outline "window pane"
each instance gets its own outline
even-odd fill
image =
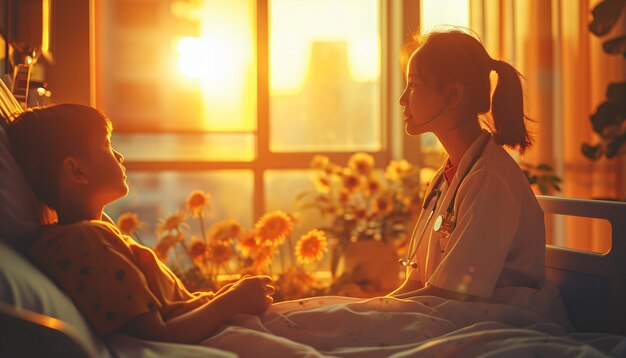
[[[551,245],[573,249],[598,253],[605,254],[610,251],[612,243],[612,232],[610,222],[604,219],[561,215],[555,214],[546,214],[546,243]]]
[[[169,215],[185,208],[186,200],[192,191],[198,189],[209,193],[211,207],[206,222],[208,227],[213,223],[223,219],[235,219],[245,227],[250,227],[253,223],[253,172],[245,170],[229,170],[215,171],[207,172],[175,172],[171,171],[153,172],[128,172],[128,183],[131,191],[128,196],[106,207],[105,211],[115,220],[122,214],[129,211],[137,213],[141,221],[145,223],[139,234],[143,242],[149,246],[153,246],[156,242],[155,230],[158,219],[165,218]],[[199,224],[196,220],[188,219],[190,229],[186,232],[199,236]]]
[[[264,173],[265,193],[265,205],[266,211],[280,210],[292,213],[297,213],[299,222],[298,226],[294,228],[294,237],[298,237],[302,234],[320,225],[328,224],[328,220],[323,220],[317,209],[313,208],[302,209],[298,205],[295,200],[298,195],[306,191],[315,190],[312,180],[314,172],[311,170],[269,170]]]
[[[358,150],[376,151],[381,149],[380,78],[380,25],[379,2],[375,0],[345,0],[341,1],[325,0],[271,0],[270,8],[270,150],[279,152],[352,151]]]
[[[116,0],[103,2],[98,13],[97,53],[98,71],[98,106],[111,116],[119,130],[130,132],[179,131],[254,131],[256,127],[256,70],[254,30],[254,0],[149,1],[141,0]]]
[[[439,26],[446,25],[461,26],[459,27],[469,28],[469,4],[470,0],[421,0],[421,10],[420,12],[421,16],[420,21],[422,32],[427,32],[432,30]]]
[[[115,149],[122,153],[127,161],[253,161],[255,157],[255,135],[246,133],[235,133],[231,134],[219,133],[175,134],[121,134],[113,132],[112,141]]]

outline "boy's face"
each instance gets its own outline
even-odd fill
[[[109,133],[103,133],[98,135],[92,135],[89,141],[88,148],[88,155],[83,158],[81,165],[84,174],[87,179],[87,184],[86,188],[89,192],[87,193],[92,199],[94,205],[99,205],[103,206],[125,196],[129,191],[126,181],[125,168],[122,164],[123,160],[123,156],[118,152],[114,150],[111,144]]]

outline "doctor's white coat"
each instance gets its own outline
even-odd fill
[[[414,260],[419,266],[407,274],[410,280],[416,280],[439,288],[480,297],[490,302],[511,304],[535,311],[564,324],[564,311],[558,289],[545,279],[545,234],[544,215],[524,173],[513,159],[501,146],[497,145],[490,133],[484,132],[470,147],[463,157],[449,186],[444,180],[439,188],[443,191],[431,220],[427,218],[434,205],[434,199],[424,211],[415,232],[424,235],[417,249]],[[458,191],[454,204],[456,224],[452,234],[447,238],[433,230],[433,224],[437,215],[445,213],[457,187]],[[461,177],[476,155],[481,155],[462,181]],[[431,181],[431,187],[443,173],[442,167]],[[478,153],[484,140],[489,140],[482,154]],[[436,188],[429,187],[427,193]]]

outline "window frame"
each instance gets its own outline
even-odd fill
[[[308,169],[312,159],[316,154],[326,155],[335,163],[345,163],[354,152],[271,152],[270,147],[269,38],[269,12],[270,0],[255,0],[255,49],[257,65],[257,129],[251,132],[256,138],[256,158],[252,161],[141,161],[129,160],[125,164],[129,171],[169,171],[186,172],[239,169],[252,171],[254,200],[253,207],[253,219],[259,218],[266,210],[265,172],[270,170],[291,169]],[[406,158],[417,165],[421,164],[419,152],[414,149],[419,147],[419,138],[404,139],[401,109],[397,101],[404,85],[404,80],[398,64],[398,54],[404,40],[403,35],[403,28],[418,28],[419,20],[419,2],[404,0],[400,2],[379,1],[381,56],[380,97],[381,105],[379,121],[381,128],[381,150],[370,153],[379,167],[384,166],[392,159]]]

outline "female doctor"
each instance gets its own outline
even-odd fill
[[[517,305],[546,314],[553,305],[561,306],[557,289],[545,290],[545,230],[543,213],[522,170],[502,147],[515,148],[521,155],[530,145],[532,140],[526,130],[522,88],[518,72],[508,63],[491,58],[478,40],[459,30],[430,33],[422,44],[407,45],[409,58],[406,67],[406,87],[399,101],[404,108],[405,131],[411,136],[433,131],[446,150],[448,158],[427,189],[424,207],[415,228],[407,255],[399,261],[407,270],[406,279],[390,296],[402,298],[420,295],[430,295],[459,300],[485,301]],[[491,117],[493,123],[484,123],[490,130],[484,130],[478,120],[481,113]],[[490,75],[493,70],[497,75],[497,84],[491,97]]]

